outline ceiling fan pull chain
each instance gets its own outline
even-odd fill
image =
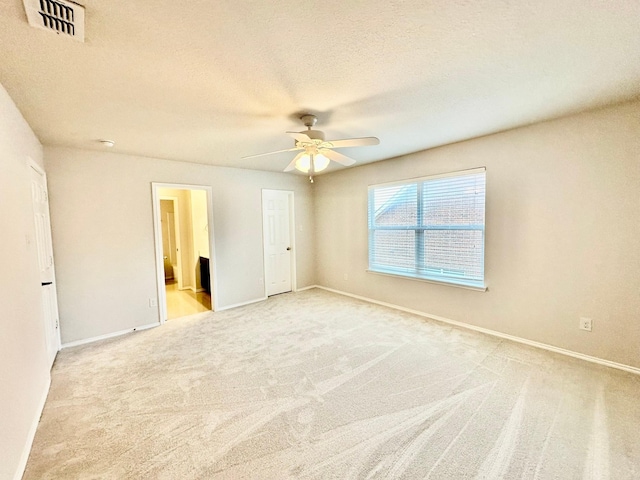
[[[310,183],[314,183],[313,176],[315,172],[315,157],[314,153],[310,152],[309,153],[310,162],[309,165],[309,177]]]

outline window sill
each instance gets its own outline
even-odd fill
[[[378,275],[399,278],[416,281],[440,285],[447,286],[455,287],[464,289],[477,291],[484,292],[488,291],[488,286],[478,287],[466,285],[459,284],[451,282],[441,281],[415,277],[378,271],[374,270],[367,269],[366,272]]]

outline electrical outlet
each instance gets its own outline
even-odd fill
[[[592,330],[592,319],[584,317],[580,317],[579,327],[582,331],[583,330],[591,332]]]
[[[158,302],[156,298],[149,298],[149,307],[156,307],[158,306]]]
[[[348,274],[346,273],[344,273],[344,280],[347,281],[348,281]]]

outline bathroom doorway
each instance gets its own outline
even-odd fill
[[[152,183],[158,288],[160,322],[215,309],[215,264],[213,252],[213,227],[211,192],[211,187],[176,184],[160,184]]]

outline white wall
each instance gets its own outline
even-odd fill
[[[50,200],[62,336],[63,344],[158,322],[158,309],[149,307],[148,298],[157,296],[152,213],[151,182],[211,185],[213,190],[214,239],[219,308],[264,297],[261,198],[261,188],[295,190],[297,281],[300,288],[315,283],[313,257],[307,253],[314,250],[312,230],[312,191],[304,176],[208,166],[172,161],[73,149],[46,147],[45,158],[49,178]]]
[[[35,430],[50,380],[46,351],[40,280],[35,240],[35,235],[27,158],[29,157],[42,166],[42,147],[3,87],[0,85],[0,223],[2,227],[0,238],[0,329],[0,479],[9,479],[21,475]]]
[[[321,285],[482,327],[633,366],[640,367],[640,101],[527,127],[317,177],[315,185],[318,281]],[[367,273],[367,185],[471,168],[487,166],[486,247],[486,293]],[[593,318],[593,333],[578,330],[579,316]]]

